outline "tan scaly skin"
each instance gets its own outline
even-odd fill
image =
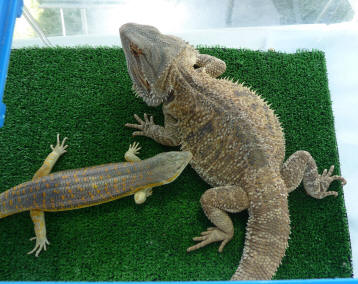
[[[257,94],[248,88],[226,79],[216,79],[227,69],[224,62],[212,56],[201,54],[191,46],[179,38],[162,34],[154,27],[129,23],[120,27],[120,35],[127,62],[128,71],[133,83],[133,90],[150,106],[162,106],[165,121],[164,126],[155,125],[153,118],[144,114],[144,120],[135,115],[138,124],[125,124],[138,130],[132,134],[146,136],[164,145],[177,146],[194,154],[190,164],[196,171],[212,188],[206,191],[201,198],[202,208],[215,227],[209,228],[194,239],[198,244],[188,248],[188,252],[195,250],[214,242],[220,242],[219,251],[232,239],[234,231],[232,222],[227,212],[233,213],[248,209],[249,214],[244,249],[239,266],[231,280],[271,279],[281,262],[287,248],[290,231],[290,223],[287,199],[288,193],[294,190],[303,180],[304,188],[310,196],[320,199],[330,195],[337,196],[337,192],[327,191],[331,181],[338,180],[345,184],[344,178],[333,174],[333,166],[320,175],[314,160],[307,151],[297,151],[284,163],[285,145],[283,130],[277,117],[267,103]]]
[[[142,204],[151,193],[151,188],[170,183],[176,179],[188,164],[192,156],[191,152],[171,152],[161,153],[151,158],[142,161],[135,155],[139,153],[140,148],[138,143],[131,144],[125,155],[126,162],[108,164],[79,169],[62,171],[49,174],[60,156],[66,152],[67,145],[65,145],[66,138],[61,142],[58,134],[56,147],[51,146],[52,151],[47,157],[42,166],[35,174],[32,181],[26,182],[12,188],[0,194],[0,218],[24,211],[30,211],[30,215],[34,224],[35,236],[29,240],[36,240],[35,248],[29,254],[35,253],[36,258],[41,251],[46,249],[49,244],[46,235],[44,212],[49,211],[53,212],[83,208],[109,202],[132,194],[137,204]]]

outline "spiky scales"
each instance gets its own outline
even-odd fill
[[[297,151],[284,163],[285,147],[284,134],[278,118],[268,103],[252,90],[229,79],[215,79],[225,71],[225,63],[217,58],[198,53],[194,48],[179,38],[163,35],[154,27],[132,24],[126,24],[121,27],[120,34],[129,72],[139,96],[149,105],[158,107],[163,101],[164,127],[155,125],[153,119],[145,115],[144,121],[135,115],[138,124],[126,124],[138,130],[133,134],[147,136],[164,145],[178,146],[193,153],[191,165],[196,171],[212,188],[205,192],[200,200],[205,214],[215,226],[193,239],[199,243],[187,249],[193,251],[213,242],[220,241],[220,252],[233,236],[233,225],[227,212],[233,213],[248,209],[249,215],[243,254],[238,268],[232,277],[232,280],[271,279],[281,262],[287,248],[290,231],[290,224],[287,200],[288,193],[298,186],[302,180],[306,190],[313,198],[323,198],[337,193],[327,191],[329,184],[334,180],[346,181],[341,177],[332,175],[333,170],[319,175],[314,160],[307,151]]]

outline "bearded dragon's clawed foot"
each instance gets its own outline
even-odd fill
[[[193,240],[195,241],[199,241],[201,242],[197,244],[188,248],[186,252],[192,252],[190,251],[196,250],[214,242],[222,241],[222,242],[218,250],[220,252],[222,252],[226,244],[232,239],[233,235],[234,234],[230,234],[226,233],[219,229],[215,227],[209,227],[206,231],[202,232],[200,237],[194,237]]]
[[[146,136],[151,137],[151,134],[153,126],[156,126],[153,119],[153,115],[152,117],[151,115],[149,119],[148,116],[145,112],[143,121],[138,115],[134,114],[134,118],[136,119],[139,124],[132,124],[128,123],[124,125],[127,127],[135,128],[141,131],[137,131],[133,132],[133,136]]]
[[[145,136],[153,139],[159,143],[164,145],[171,146],[178,146],[179,142],[176,131],[169,127],[165,127],[157,125],[154,122],[153,116],[148,117],[148,115],[144,113],[144,121],[138,115],[134,114],[134,118],[136,119],[139,124],[135,124],[127,123],[125,125],[126,127],[135,128],[141,131],[134,131],[132,135],[135,136]]]
[[[47,251],[46,250],[46,245],[48,245],[50,244],[46,237],[44,238],[40,238],[34,237],[29,240],[31,241],[36,240],[35,248],[26,254],[31,254],[35,252],[35,256],[38,257],[40,252],[43,250]]]
[[[330,185],[334,180],[338,180],[341,181],[342,185],[345,185],[347,183],[345,179],[343,177],[336,175],[332,176],[332,174],[334,170],[334,165],[332,165],[329,170],[325,169],[321,175],[319,176],[320,186],[320,190],[317,194],[319,197],[316,198],[323,198],[330,195],[338,196],[338,193],[334,191],[327,191]]]

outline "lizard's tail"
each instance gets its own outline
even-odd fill
[[[0,195],[0,218],[3,218],[9,215],[5,214],[6,210],[4,204],[5,206],[4,200],[5,196],[4,198],[4,193],[6,192],[2,192]]]
[[[280,177],[276,177],[274,181],[267,185],[267,179],[264,181],[267,187],[263,189],[259,200],[255,200],[249,208],[249,217],[246,234],[245,245],[239,267],[233,276],[231,280],[270,280],[275,273],[285,253],[288,243],[290,228],[286,186]]]
[[[23,211],[18,207],[20,207],[16,198],[13,197],[12,191],[18,187],[14,187],[7,190],[5,191],[0,194],[0,218],[3,218],[16,213]]]

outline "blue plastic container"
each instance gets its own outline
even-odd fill
[[[12,40],[16,18],[21,16],[22,12],[23,4],[23,0],[0,0],[0,127],[2,127],[4,123],[6,107],[2,100],[3,95],[5,87],[6,80],[9,61]]]
[[[2,127],[4,123],[6,107],[2,101],[5,85],[12,41],[13,34],[16,18],[22,16],[23,0],[0,0],[0,127]],[[244,283],[281,284],[339,284],[343,284],[358,283],[358,279],[309,279],[307,280],[287,280],[265,281],[241,281],[236,283]],[[180,284],[218,284],[235,283],[235,282],[224,281],[204,282],[206,281],[188,282],[180,282],[177,281],[173,282],[161,282],[161,284],[171,284],[175,283]],[[113,282],[111,283],[130,284],[139,284],[144,282]],[[66,284],[70,282],[51,282],[42,282],[47,283]],[[85,284],[91,282],[71,282],[75,284]],[[25,284],[36,284],[39,282],[22,282]],[[1,282],[4,283],[12,283],[16,284],[17,282],[8,281],[10,282]],[[99,284],[105,284],[108,282],[96,282]]]
[[[295,280],[276,280],[270,281],[272,280],[250,281],[186,281],[158,282],[156,283],[165,284],[354,284],[358,283],[358,279],[349,278],[347,279],[342,279],[336,278],[338,279],[317,279]],[[37,284],[41,283],[50,284],[90,284],[95,282],[61,282],[63,281],[56,282],[50,281],[41,282],[25,281],[20,284]],[[155,282],[96,282],[94,283],[99,284],[109,284],[107,283],[116,284],[150,284]],[[7,282],[3,282],[1,283],[13,284],[17,284],[20,282],[11,281]]]

